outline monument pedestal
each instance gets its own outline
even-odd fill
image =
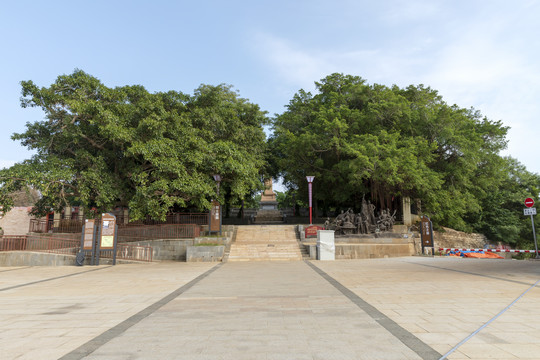
[[[317,260],[335,260],[335,246],[334,231],[330,230],[317,230]]]
[[[278,203],[276,199],[276,195],[273,191],[272,186],[272,179],[266,179],[265,182],[265,190],[261,196],[260,207],[256,215],[255,223],[283,223],[283,216],[282,212],[278,208]]]
[[[266,202],[261,201],[260,204],[260,210],[276,210],[278,209],[278,205],[277,201],[264,201]]]

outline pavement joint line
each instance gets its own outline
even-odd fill
[[[496,280],[504,281],[513,283],[518,284],[530,286],[531,284],[532,283],[515,280],[502,278],[494,276],[476,273],[460,270],[453,269],[437,266],[407,261],[401,260],[401,262],[416,265],[435,268],[443,270],[451,271],[466,274],[482,277],[488,278]]]
[[[469,340],[476,335],[508,310],[531,290],[537,286],[540,282],[539,280],[532,285],[511,303],[500,312],[468,336],[455,346],[448,352],[442,356],[439,360],[443,360],[445,359],[465,343]]]
[[[130,328],[161,308],[162,307],[181,295],[223,265],[223,263],[219,263],[194,279],[175,290],[161,299],[113,327],[63,356],[58,360],[79,360],[89,355],[113,339],[119,336]]]
[[[305,261],[311,268],[326,280],[368,315],[400,341],[423,359],[428,360],[439,359],[441,354],[422,341],[413,334],[402,327],[373,306],[361,298],[349,289],[340,283],[310,261]]]
[[[6,272],[20,270],[31,268],[33,266],[27,266],[23,267],[19,267],[14,269],[0,270],[0,274],[2,272]]]
[[[88,273],[90,272],[102,270],[107,268],[112,267],[112,265],[101,268],[95,269],[69,274],[51,278],[36,281],[23,284],[15,285],[10,287],[2,288],[1,287],[0,292],[14,289],[46,282],[60,279],[75,276],[82,274]]]

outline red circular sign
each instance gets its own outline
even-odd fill
[[[524,202],[525,206],[529,208],[533,206],[534,204],[534,200],[531,198],[526,198]]]

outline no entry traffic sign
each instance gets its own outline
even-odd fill
[[[524,203],[526,207],[531,208],[533,205],[534,207],[534,200],[532,198],[528,198],[526,199],[525,199]]]

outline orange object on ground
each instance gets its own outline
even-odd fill
[[[496,258],[503,259],[505,258],[495,253],[488,252],[486,253],[482,253],[470,252],[468,253],[463,253],[464,258],[465,257],[472,258]]]

